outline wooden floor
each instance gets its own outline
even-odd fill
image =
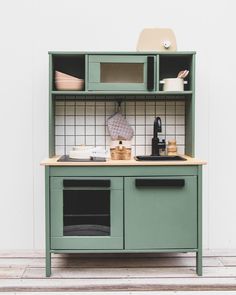
[[[0,253],[0,292],[6,291],[11,292],[51,292],[55,291],[59,292],[80,291],[157,291],[166,290],[170,291],[199,290],[236,290],[236,252],[223,252],[205,252],[204,257],[204,264],[203,277],[198,277],[195,272],[195,255],[190,253],[174,254],[112,254],[103,255],[81,254],[53,255],[52,264],[53,268],[51,278],[45,278],[45,264],[43,252],[26,253],[24,252],[17,253],[5,252]]]

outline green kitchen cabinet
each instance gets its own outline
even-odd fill
[[[194,161],[195,135],[195,52],[49,52],[49,159],[42,164],[45,168],[46,257],[46,276],[51,276],[51,253],[152,253],[175,252],[196,252],[196,270],[198,275],[202,275],[202,169],[203,161]],[[136,102],[143,101],[153,101],[155,105],[161,101],[166,103],[184,101],[185,109],[184,142],[185,152],[190,158],[183,162],[145,162],[139,163],[134,160],[103,163],[57,162],[56,149],[57,124],[56,108],[65,107],[64,112],[57,116],[61,119],[60,127],[64,126],[64,151],[73,146],[70,141],[71,137],[79,139],[77,119],[79,115],[78,106],[81,100],[89,106],[90,101],[95,101],[95,110],[101,104],[113,101],[119,104],[133,100],[136,112]],[[80,90],[56,90],[55,71],[61,71],[65,73],[84,80],[84,88]],[[184,91],[164,91],[159,85],[160,80],[167,78],[176,77],[179,71],[186,69],[190,71]],[[70,124],[65,122],[67,113],[70,113]],[[70,133],[71,126],[75,126],[75,132]],[[71,113],[70,108],[73,104],[75,112]],[[86,107],[83,115],[86,124]],[[145,114],[142,119],[147,123]],[[104,116],[109,116],[105,111]]]
[[[130,177],[125,177],[125,245],[126,249],[152,249],[191,248],[197,248],[197,183],[197,176],[184,176],[182,177],[148,177],[144,178]]]

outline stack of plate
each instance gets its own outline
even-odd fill
[[[88,160],[91,158],[92,154],[92,148],[81,145],[82,146],[77,146],[72,148],[74,149],[70,151],[69,154],[69,158],[75,159]]]
[[[57,90],[83,90],[84,84],[84,80],[58,71],[55,71],[55,85]]]

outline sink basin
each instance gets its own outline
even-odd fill
[[[150,156],[152,155],[148,156],[144,155],[143,156],[139,156],[133,157],[136,159],[134,160],[141,161],[186,161],[186,159],[182,157],[177,155],[175,156]]]

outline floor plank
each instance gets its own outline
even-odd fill
[[[96,258],[83,257],[79,258],[69,257],[64,258],[60,257],[52,259],[52,267],[91,267],[95,268],[104,267],[153,267],[195,267],[196,263],[196,259],[192,257],[167,257],[149,258],[141,256],[137,258],[122,257],[114,258],[110,257]],[[12,267],[16,266],[35,267],[45,267],[45,258],[5,258],[0,260],[0,267]],[[203,266],[223,266],[222,261],[217,257],[206,257],[203,261]]]
[[[52,274],[51,279],[58,278],[68,279],[73,278],[77,278],[81,279],[84,278],[88,279],[105,278],[109,279],[116,278],[158,278],[165,277],[182,278],[186,277],[193,278],[197,277],[195,268],[183,267],[164,267],[160,268],[52,268]],[[220,278],[236,277],[236,267],[204,267],[204,277],[213,278],[222,277]],[[24,273],[23,278],[29,278],[33,279],[38,278],[45,278],[45,268],[33,268],[27,267]]]
[[[55,291],[59,292],[64,291],[70,292],[81,291],[165,291],[163,290],[170,291],[172,290],[177,291],[185,291],[190,290],[194,291],[205,290],[236,290],[236,278],[201,278],[197,277],[192,279],[186,278],[147,278],[111,279],[113,280],[103,279],[96,280],[92,279],[32,279],[10,280],[12,279],[1,280],[0,285],[0,292],[19,292],[17,291],[25,292],[42,291],[46,292]]]
[[[69,254],[53,255],[52,264],[52,275],[49,279],[45,277],[45,259],[41,252],[35,253],[31,252],[27,257],[27,251],[21,255],[11,257],[7,251],[0,259],[0,292],[66,292],[123,291],[181,291],[236,290],[236,257],[232,255],[228,252],[226,256],[219,256],[209,255],[203,259],[204,266],[203,273],[203,278],[196,275],[196,264],[195,256],[188,253],[184,253],[167,256],[158,255],[150,256],[142,254],[133,256],[129,254],[107,255],[98,256],[91,254],[67,255]]]

